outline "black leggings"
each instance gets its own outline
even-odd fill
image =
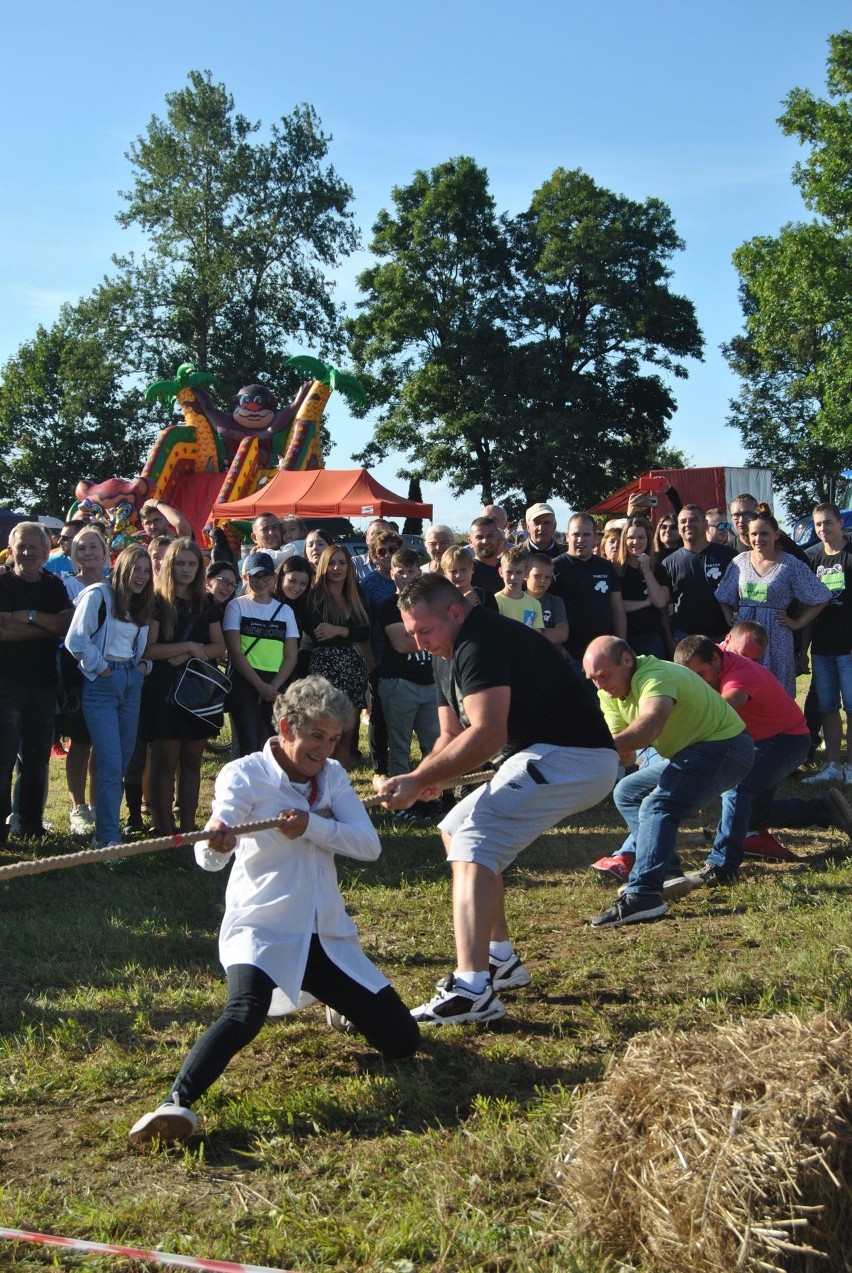
[[[394,989],[389,985],[377,992],[369,991],[335,965],[323,949],[318,936],[313,934],[302,986],[305,991],[345,1016],[386,1059],[401,1059],[414,1054],[419,1044],[419,1026]],[[232,965],[227,971],[228,1002],[220,1018],[196,1043],[187,1056],[171,1091],[176,1094],[181,1105],[190,1106],[222,1073],[231,1059],[258,1034],[267,1016],[275,983],[266,973],[252,965]]]
[[[239,757],[245,756],[262,749],[265,743],[275,732],[272,722],[273,703],[265,701],[252,685],[234,670],[232,674],[232,688],[226,703],[236,735]],[[276,675],[272,672],[257,671],[257,675],[267,683]]]

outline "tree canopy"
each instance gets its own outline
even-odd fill
[[[267,141],[257,138],[260,127],[237,112],[226,87],[193,70],[188,87],[166,96],[166,119],[155,116],[127,153],[135,183],[123,196],[127,205],[117,218],[123,226],[137,226],[147,235],[148,247],[138,261],[132,253],[116,260],[118,279],[133,304],[135,366],[152,380],[184,361],[216,374],[225,395],[260,377],[278,385],[289,379],[284,367],[287,355],[304,346],[331,354],[341,351],[342,314],[334,302],[327,271],[358,246],[349,206],[353,192],[326,161],[329,141],[312,106],[302,105],[270,127]]]
[[[814,219],[784,225],[776,236],[758,236],[739,247],[732,258],[740,276],[745,332],[723,347],[731,367],[744,380],[737,400],[731,403],[730,425],[740,430],[750,463],[765,464],[775,470],[776,484],[793,504],[825,498],[832,478],[846,461],[852,429],[852,99],[852,30],[830,37],[827,80],[830,101],[817,98],[807,90],[795,89],[787,96],[779,124],[786,135],[795,136],[809,152],[793,169],[793,179]]]
[[[64,306],[58,321],[48,329],[40,325],[33,340],[25,343],[1,371],[0,390],[0,504],[36,513],[61,513],[71,503],[76,482],[83,477],[99,481],[119,473],[138,473],[151,440],[150,414],[140,407],[139,394],[131,389],[103,340],[85,326],[85,317],[73,306]]]
[[[145,235],[143,251],[113,258],[113,270],[90,295],[65,308],[54,327],[38,331],[4,367],[0,396],[0,432],[5,448],[0,470],[0,498],[12,504],[37,502],[53,511],[70,503],[77,478],[137,473],[151,439],[153,414],[144,407],[142,392],[146,383],[163,379],[184,362],[214,374],[225,402],[244,384],[266,379],[283,396],[298,385],[298,373],[285,368],[288,356],[306,347],[329,357],[343,352],[343,313],[334,301],[330,270],[358,245],[350,207],[352,191],[327,161],[329,141],[312,106],[300,105],[260,135],[260,125],[237,113],[232,96],[207,73],[191,71],[185,88],[166,95],[165,117],[153,116],[145,133],[132,143],[127,155],[133,178],[117,220]]]
[[[669,290],[669,260],[682,247],[669,210],[660,200],[633,201],[597,186],[588,174],[560,169],[534,194],[529,210],[515,219],[497,215],[485,170],[464,156],[415,175],[409,186],[393,189],[394,214],[383,210],[376,223],[371,249],[381,262],[360,275],[360,314],[349,326],[351,351],[371,398],[383,407],[372,441],[357,458],[366,464],[395,450],[406,452],[422,477],[448,480],[456,492],[479,487],[484,502],[521,493],[527,502],[558,495],[577,505],[589,504],[663,456],[675,402],[664,376],[685,376],[684,358],[701,356],[702,339],[691,303]]]

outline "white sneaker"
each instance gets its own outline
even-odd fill
[[[290,1004],[283,991],[277,986],[273,990],[270,1005],[267,1014],[267,1018],[275,1019],[279,1019],[288,1014],[290,1010]]]
[[[502,1018],[505,1014],[505,1007],[495,994],[490,984],[479,995],[457,984],[454,974],[450,974],[444,985],[439,988],[431,1000],[411,1010],[411,1014],[421,1026],[439,1026],[445,1024],[458,1024],[488,1022]]]
[[[89,807],[85,804],[80,804],[70,812],[70,828],[72,833],[80,835],[89,834],[94,831],[95,825],[95,820]]]
[[[852,784],[852,764],[847,763],[843,768],[843,781],[847,784]]]
[[[160,1106],[155,1110],[144,1115],[133,1125],[128,1134],[130,1141],[135,1144],[144,1144],[154,1140],[159,1140],[163,1143],[186,1140],[199,1129],[201,1120],[190,1108],[181,1106],[174,1097]]]
[[[327,1023],[330,1028],[335,1031],[348,1034],[352,1034],[356,1033],[356,1029],[351,1021],[339,1012],[328,1005],[325,1005],[325,1011]]]
[[[844,767],[835,762],[831,762],[814,774],[801,780],[803,785],[809,785],[826,782],[837,783],[847,781],[844,772]]]

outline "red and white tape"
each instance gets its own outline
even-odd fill
[[[0,1227],[0,1238],[59,1247],[103,1255],[112,1255],[131,1259],[144,1260],[165,1265],[208,1271],[212,1273],[293,1273],[293,1271],[236,1262],[201,1258],[111,1244],[105,1244],[21,1230]]]

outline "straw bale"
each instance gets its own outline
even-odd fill
[[[747,1020],[705,1033],[657,1031],[637,1037],[611,1066],[605,1078],[582,1097],[561,1148],[558,1183],[567,1232],[610,1257],[635,1267],[674,1273],[731,1273],[741,1270],[801,1270],[805,1273],[850,1273],[852,1261],[852,1027],[840,1019],[820,1014],[803,1020],[793,1015]]]

